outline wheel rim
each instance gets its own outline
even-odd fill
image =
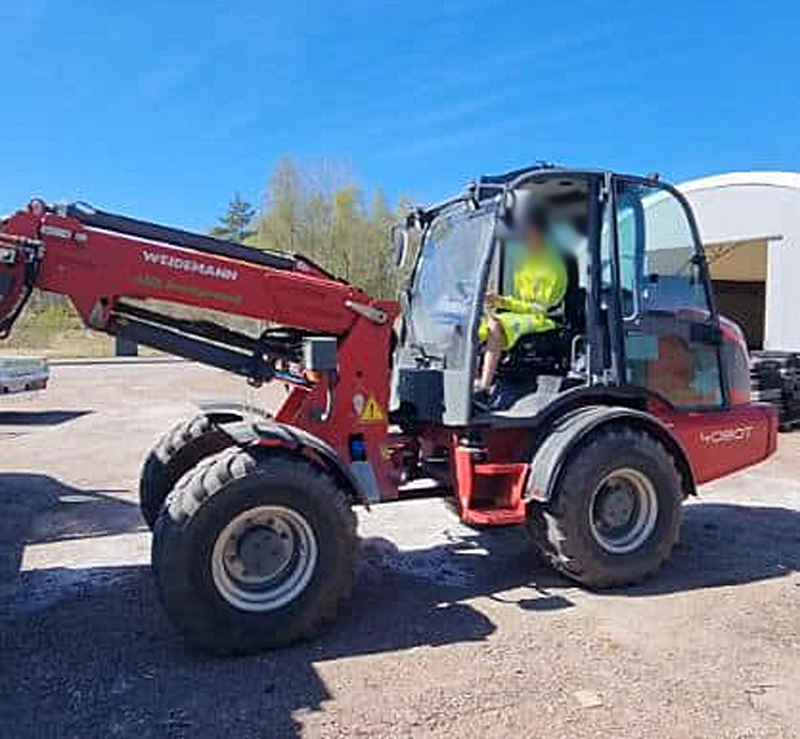
[[[590,530],[596,542],[605,550],[613,554],[626,554],[639,548],[650,536],[655,528],[658,515],[658,501],[654,485],[646,475],[636,469],[624,468],[615,471],[605,477],[595,488],[589,510]]]
[[[224,599],[237,608],[248,611],[269,611],[282,607],[294,599],[305,589],[315,570],[318,554],[316,537],[306,519],[295,510],[282,506],[259,506],[240,513],[228,523],[218,536],[212,551],[212,575],[215,586]]]

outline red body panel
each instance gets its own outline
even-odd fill
[[[777,443],[778,420],[776,408],[759,402],[733,406],[729,410],[678,413],[662,412],[656,414],[671,431],[686,452],[697,484],[709,482],[765,460],[775,451]]]
[[[86,227],[78,220],[48,213],[40,217],[23,210],[12,218],[2,231],[42,240],[45,245],[45,255],[37,281],[38,288],[70,297],[87,324],[100,329],[118,298],[151,298],[266,320],[276,323],[338,335],[347,331],[356,320],[356,315],[345,307],[345,301],[370,302],[364,294],[352,285],[317,274],[280,270],[135,237]],[[52,235],[54,228],[72,234],[71,239]]]
[[[526,506],[522,497],[529,466],[525,463],[489,463],[477,461],[475,451],[468,447],[457,445],[454,451],[459,509],[463,521],[475,525],[506,525],[524,523],[526,516]]]
[[[338,381],[332,389],[332,405],[328,416],[324,415],[329,387],[325,382],[318,383],[311,391],[294,387],[275,417],[277,421],[301,427],[325,441],[337,450],[343,460],[350,462],[349,444],[351,437],[357,436],[365,441],[367,458],[375,472],[382,501],[396,499],[400,472],[390,463],[391,449],[388,431],[389,371],[391,332],[389,324],[376,324],[360,317],[351,330],[339,343],[339,366]],[[394,311],[394,306],[386,303],[380,303],[386,310]]]

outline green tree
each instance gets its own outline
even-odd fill
[[[366,194],[346,167],[334,161],[323,160],[302,166],[285,157],[276,166],[268,181],[257,226],[257,237],[252,240],[253,245],[305,255],[335,274],[351,282],[375,297],[394,297],[396,289],[395,275],[388,247],[389,231],[396,217],[381,190]]]
[[[301,250],[301,230],[303,226],[306,198],[298,169],[289,158],[280,160],[271,175],[263,198],[262,215],[257,228],[258,244],[264,247],[292,253]]]
[[[238,243],[242,243],[254,236],[257,231],[251,227],[255,218],[256,212],[252,205],[241,198],[240,194],[236,193],[234,197],[229,203],[226,213],[218,219],[218,225],[209,230],[211,235],[217,238]]]

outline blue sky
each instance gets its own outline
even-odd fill
[[[446,196],[474,175],[514,168],[537,159],[645,173],[653,170],[674,181],[731,169],[800,169],[800,4],[797,0],[706,2],[506,2],[483,0],[385,2],[364,0],[268,2],[61,2],[8,0],[0,11],[1,146],[0,213],[15,209],[35,194],[50,200],[85,199],[101,207],[185,227],[205,229],[236,190],[256,202],[276,161],[283,154],[309,161],[324,157],[343,162],[366,187],[382,186],[391,198],[404,193],[424,201]]]

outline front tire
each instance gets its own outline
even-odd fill
[[[179,423],[166,432],[148,455],[143,465],[140,477],[139,492],[140,512],[151,531],[169,493],[185,473],[201,461],[233,445],[233,440],[206,415],[201,414],[187,421]]]
[[[532,504],[528,515],[528,528],[535,542],[554,568],[571,578],[593,588],[617,587],[640,582],[659,569],[670,555],[679,533],[683,495],[681,480],[672,457],[662,444],[645,432],[619,426],[600,429],[578,448],[568,461],[551,501],[547,505]]]
[[[153,567],[159,596],[170,618],[192,645],[217,654],[239,654],[279,647],[313,636],[323,623],[334,618],[340,601],[349,595],[353,583],[356,547],[355,518],[345,492],[337,482],[304,458],[281,451],[268,454],[233,447],[202,463],[181,478],[156,522],[153,541]]]

